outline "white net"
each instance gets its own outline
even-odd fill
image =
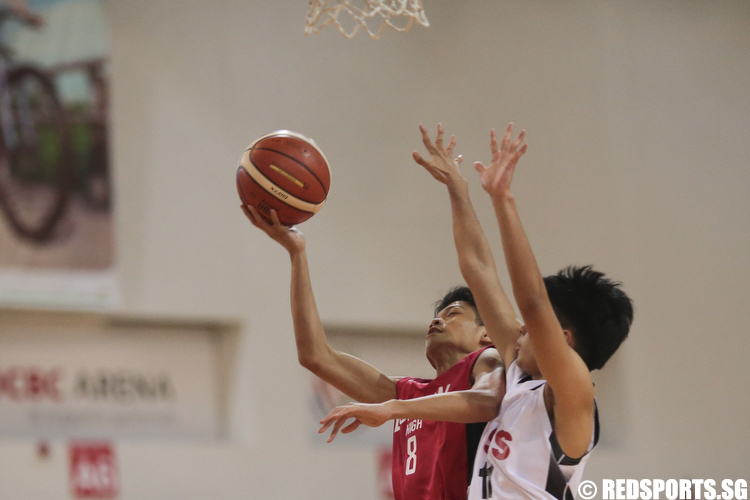
[[[379,38],[383,31],[388,27],[400,32],[408,31],[415,21],[425,27],[429,26],[422,4],[422,0],[309,0],[310,8],[307,17],[305,29],[305,35],[318,34],[322,28],[333,23],[345,37],[351,38],[361,29],[365,30],[369,36],[375,39]],[[339,16],[343,11],[345,14],[340,21]]]

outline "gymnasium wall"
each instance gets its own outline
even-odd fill
[[[404,353],[390,375],[430,373],[418,335],[431,319],[432,303],[461,279],[456,263],[446,190],[410,159],[413,149],[423,150],[416,125],[423,123],[433,132],[438,121],[457,137],[473,199],[509,290],[494,215],[470,164],[488,159],[489,128],[503,129],[511,121],[528,132],[529,151],[521,161],[513,183],[519,209],[542,272],[551,273],[568,264],[593,264],[624,283],[637,308],[631,337],[597,379],[606,438],[587,465],[586,478],[746,478],[750,463],[747,284],[750,278],[750,4],[745,1],[424,1],[430,28],[417,26],[407,33],[386,32],[377,42],[361,34],[349,41],[331,28],[316,36],[302,35],[307,1],[106,1],[111,43],[112,118],[118,274],[121,300],[117,313],[190,319],[197,317],[240,322],[242,328],[230,385],[228,439],[216,442],[116,441],[124,499],[376,499],[376,456],[368,446],[340,443],[325,447],[309,412],[309,375],[298,366],[289,311],[289,258],[283,249],[249,224],[240,210],[233,177],[239,155],[256,136],[285,127],[314,137],[332,164],[332,192],[323,210],[299,228],[306,235],[314,290],[323,322],[340,330],[403,330]],[[49,462],[37,462],[33,440],[0,441],[0,498],[67,498],[65,450],[56,442]],[[364,345],[358,353],[375,363],[389,356]]]

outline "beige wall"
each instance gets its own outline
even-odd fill
[[[498,258],[502,258],[494,219],[470,163],[487,159],[488,128],[503,128],[509,120],[528,130],[529,151],[516,172],[515,190],[524,223],[544,273],[572,263],[592,263],[623,282],[636,303],[636,318],[630,338],[602,375],[597,389],[622,396],[603,409],[605,432],[615,432],[588,463],[588,478],[746,478],[750,462],[747,288],[750,270],[750,2],[745,1],[425,1],[431,28],[416,27],[406,34],[387,33],[377,42],[361,35],[348,41],[332,30],[304,38],[305,1],[127,1],[109,1],[118,253],[123,312],[239,319],[245,326],[232,394],[230,443],[218,445],[118,443],[125,499],[374,498],[374,458],[368,450],[349,447],[325,448],[311,443],[306,372],[297,366],[288,307],[288,259],[283,250],[249,225],[239,210],[233,172],[242,150],[258,135],[285,127],[313,136],[332,162],[332,194],[322,212],[304,225],[318,305],[326,323],[418,328],[429,321],[432,301],[460,279],[451,238],[446,190],[411,161],[410,151],[421,148],[416,124],[442,124],[457,136],[477,209]],[[0,496],[5,499],[65,498],[65,458],[61,451],[43,466],[35,462],[31,443],[0,443]],[[404,369],[422,373],[428,367],[420,351]]]

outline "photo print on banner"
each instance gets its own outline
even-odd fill
[[[101,0],[11,0],[0,5],[0,112],[0,274],[0,301],[7,306],[94,307],[111,305],[116,301],[110,171],[108,144],[108,94],[106,25]]]

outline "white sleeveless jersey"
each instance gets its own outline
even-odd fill
[[[477,451],[468,500],[498,499],[572,500],[576,494],[589,453],[598,441],[599,425],[596,411],[592,440],[587,452],[581,459],[571,459],[563,454],[552,429],[544,401],[545,380],[533,380],[519,369],[515,360],[507,371],[507,388],[498,417],[486,426]]]

